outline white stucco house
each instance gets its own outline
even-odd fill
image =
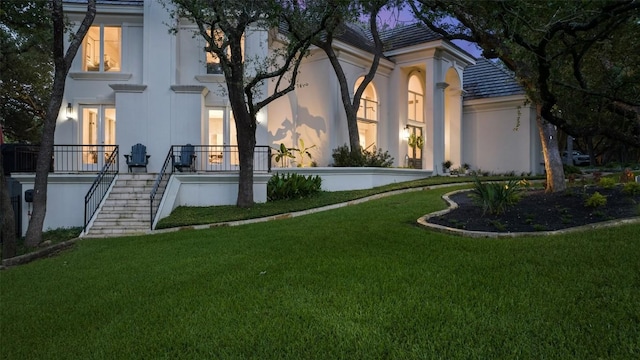
[[[174,24],[168,11],[158,0],[98,1],[96,18],[71,68],[66,84],[65,97],[56,128],[55,143],[61,145],[103,146],[97,153],[84,148],[78,161],[95,173],[62,174],[54,169],[49,179],[76,186],[50,195],[49,207],[84,196],[97,172],[104,167],[113,145],[119,146],[119,173],[126,173],[129,169],[123,157],[137,143],[144,144],[150,157],[145,171],[155,174],[162,170],[173,145],[193,144],[208,152],[198,160],[192,174],[180,176],[212,176],[217,164],[226,163],[231,171],[237,160],[218,151],[218,146],[236,145],[233,115],[224,92],[224,78],[215,59],[204,52],[204,39],[194,35],[195,25],[179,23],[177,34],[170,34],[168,24]],[[449,159],[455,168],[467,163],[471,168],[500,173],[541,173],[541,150],[533,109],[525,103],[525,95],[509,73],[490,61],[476,58],[423,26],[411,25],[382,32],[386,50],[375,77],[365,92],[358,115],[360,141],[365,148],[375,147],[388,151],[394,158],[395,171],[422,177],[443,173],[441,163]],[[341,102],[338,82],[325,53],[313,48],[301,67],[298,89],[271,104],[258,118],[257,144],[276,148],[281,143],[294,147],[301,138],[311,150],[318,172],[332,173],[332,150],[348,142],[346,119]],[[366,32],[350,28],[334,43],[353,90],[367,71],[372,58]],[[274,43],[274,32],[254,30],[245,34],[245,58],[267,56]],[[82,1],[65,1],[65,12],[72,23],[82,19],[86,6]],[[408,146],[412,134],[423,138],[423,148]],[[189,204],[188,196],[175,195],[177,199],[165,212],[180,204]],[[207,200],[192,195],[191,205],[205,205]],[[265,187],[266,177],[257,176],[257,186]],[[20,180],[28,189],[30,181],[26,173]],[[258,189],[256,201],[264,201],[264,191]],[[65,221],[49,219],[49,227]]]

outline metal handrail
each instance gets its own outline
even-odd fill
[[[171,175],[173,167],[173,147],[171,147],[162,167],[155,181],[152,189],[150,195],[150,229],[153,230],[153,225],[158,208],[163,195],[165,190],[168,183],[168,179]],[[156,199],[155,198],[160,190],[160,197],[161,198],[157,199],[157,204],[155,204]]]
[[[119,171],[119,162],[118,158],[119,148],[116,144],[113,150],[107,157],[104,165],[85,196],[85,201],[84,222],[83,231],[86,231],[89,222],[96,212]]]
[[[186,145],[172,145],[165,159],[163,166],[156,179],[152,190],[150,194],[150,227],[153,231],[153,225],[156,218],[159,206],[170,177],[178,166],[178,171],[217,172],[234,172],[239,171],[239,166],[238,147],[227,145],[191,145],[190,159],[180,159],[183,151]],[[271,172],[272,166],[272,149],[268,146],[256,146],[254,153],[254,172]],[[181,160],[186,161],[190,161],[190,164],[178,164]]]

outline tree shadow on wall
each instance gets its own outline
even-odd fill
[[[301,107],[298,110],[296,122],[288,118],[284,119],[275,133],[270,133],[273,143],[283,143],[287,140],[293,139],[295,134],[298,139],[301,134],[296,130],[304,125],[313,130],[318,138],[327,132],[327,126],[324,118],[310,114],[308,108]]]

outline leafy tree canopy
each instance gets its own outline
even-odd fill
[[[42,122],[45,117],[53,80],[52,30],[50,2],[43,0],[14,0],[0,2],[0,120],[6,137],[11,141],[39,142]]]

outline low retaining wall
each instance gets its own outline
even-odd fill
[[[294,173],[306,176],[320,176],[322,179],[322,190],[327,191],[339,191],[367,189],[394,183],[423,179],[431,176],[432,172],[428,170],[396,168],[376,168],[354,167],[310,167],[306,168],[273,168],[271,172],[279,174]]]

